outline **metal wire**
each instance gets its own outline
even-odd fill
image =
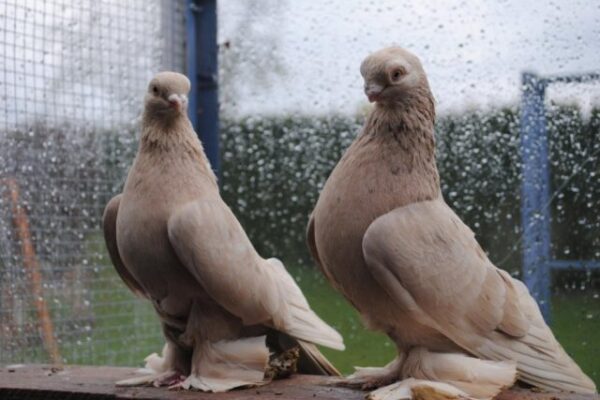
[[[136,149],[138,120],[145,86],[152,74],[165,69],[183,71],[185,63],[185,41],[184,0],[156,0],[0,0],[0,363],[57,361],[90,364],[137,365],[148,352],[160,350],[161,334],[157,321],[148,305],[133,297],[115,273],[105,252],[100,226],[104,204],[119,191]]]

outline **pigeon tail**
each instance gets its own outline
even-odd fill
[[[292,277],[285,269],[281,261],[275,258],[266,259],[266,264],[271,270],[279,283],[282,294],[281,298],[285,299],[288,309],[288,313],[281,313],[286,317],[280,322],[284,325],[281,327],[275,326],[296,338],[308,342],[339,350],[344,350],[345,348],[341,335],[321,319],[315,313],[310,307],[306,299],[298,286]]]

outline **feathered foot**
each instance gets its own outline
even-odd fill
[[[241,387],[262,385],[269,382],[263,379],[269,358],[269,353],[265,343],[265,336],[229,341],[220,341],[215,343],[203,342],[195,348],[192,363],[192,374],[182,382],[170,387],[191,390],[199,390],[207,392],[222,392]]]
[[[165,344],[162,351],[162,357],[155,353],[151,354],[145,358],[145,367],[139,371],[146,374],[142,376],[127,379],[116,382],[116,386],[144,386],[151,385],[156,387],[167,386],[172,386],[182,382],[186,377],[178,371],[171,367],[166,359],[169,358],[171,349],[170,349],[168,344]]]
[[[178,372],[173,370],[169,370],[164,372],[147,374],[139,377],[136,377],[118,381],[116,382],[116,386],[153,386],[157,387],[164,386],[170,386],[176,385],[184,380],[185,376]]]
[[[441,353],[431,352],[423,348],[414,348],[408,355],[402,366],[402,376],[406,378],[410,377],[427,381],[440,382],[450,385],[476,399],[490,399],[497,395],[502,389],[512,386],[516,379],[517,370],[515,362],[503,362],[484,360],[458,353]]]
[[[355,367],[355,373],[342,380],[335,383],[336,386],[344,387],[363,390],[371,390],[394,383],[400,379],[400,371],[402,364],[402,356],[399,356],[384,367]]]
[[[468,394],[453,386],[445,383],[410,378],[378,389],[370,393],[365,397],[369,400],[444,400],[467,399],[472,399]]]
[[[400,356],[384,368],[358,368],[355,373],[336,385],[367,390],[377,389],[369,394],[367,398],[373,400],[402,400],[406,399],[421,400],[455,399],[462,398],[482,400],[491,399],[503,389],[512,386],[516,378],[516,364],[509,362],[498,362],[479,359],[458,353],[439,353],[431,352],[424,348],[414,348],[405,356]]]

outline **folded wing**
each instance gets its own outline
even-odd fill
[[[133,276],[127,269],[122,260],[117,246],[116,223],[120,202],[122,195],[120,194],[110,200],[105,209],[103,217],[103,229],[105,241],[110,258],[117,272],[123,281],[134,294],[141,297],[148,298],[147,294],[145,291]]]
[[[396,209],[380,217],[371,224],[363,239],[363,250],[366,262],[373,275],[397,303],[399,307],[410,311],[415,319],[437,330],[471,354],[485,359],[517,361],[521,380],[549,390],[572,390],[582,393],[595,392],[594,384],[563,350],[544,321],[535,302],[524,285],[493,265],[475,240],[473,233],[445,203],[440,199],[417,203]]]
[[[241,226],[231,211],[222,201],[216,199],[211,201],[197,201],[189,203],[174,214],[168,222],[168,231],[169,239],[181,261],[214,300],[230,312],[243,320],[246,325],[263,324],[271,326],[296,338],[340,350],[344,348],[341,336],[318,317],[310,308],[305,298],[293,279],[287,272],[279,260],[273,259],[265,260],[258,255]]]

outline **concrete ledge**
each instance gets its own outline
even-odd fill
[[[295,399],[358,400],[364,399],[364,392],[331,386],[332,378],[304,375],[296,375],[288,379],[280,380],[262,387],[237,390],[231,392],[218,394],[183,391],[170,391],[164,388],[143,387],[127,388],[115,387],[114,382],[121,379],[137,376],[135,368],[96,366],[76,366],[54,367],[47,365],[21,365],[17,366],[0,367],[0,399],[84,399],[88,400],[105,399],[176,399],[180,400],[193,399],[197,400],[212,399],[220,400],[229,399],[254,400],[260,399],[273,400]],[[501,393],[496,399],[501,400],[599,400],[598,395],[586,396],[564,393],[550,393],[519,389],[512,389]]]

